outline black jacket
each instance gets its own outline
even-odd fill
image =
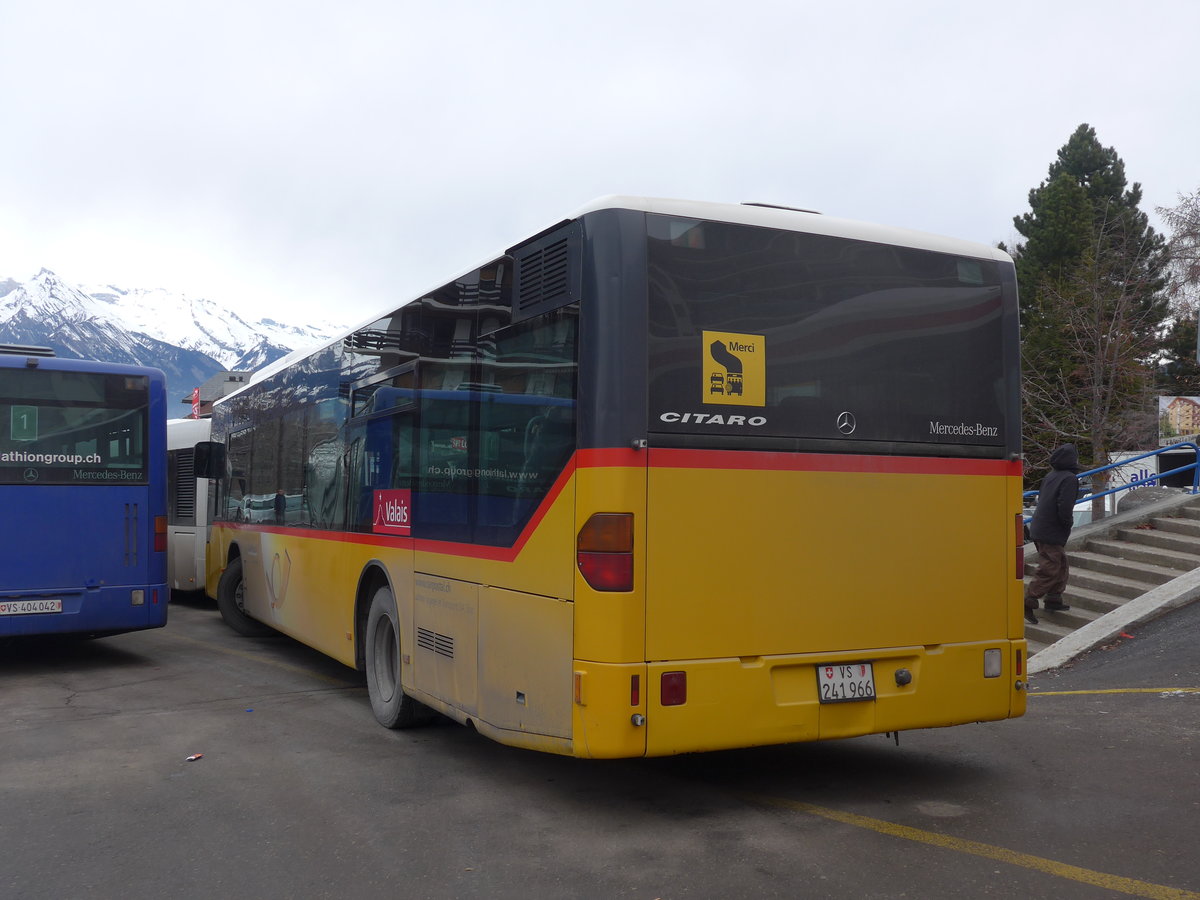
[[[1078,455],[1074,445],[1066,444],[1055,450],[1050,457],[1051,471],[1042,481],[1035,510],[1030,525],[1030,538],[1036,542],[1062,546],[1067,543],[1073,524],[1073,510],[1079,493],[1079,480],[1076,474],[1079,470]]]

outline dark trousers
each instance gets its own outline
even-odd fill
[[[1036,608],[1038,600],[1045,596],[1051,603],[1060,603],[1069,578],[1069,565],[1064,546],[1035,542],[1035,546],[1042,559],[1025,593],[1025,605],[1029,608]]]

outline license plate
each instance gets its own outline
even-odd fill
[[[35,600],[0,600],[0,615],[18,615],[48,613],[62,613],[62,599],[37,599]]]
[[[823,665],[817,667],[819,698],[820,703],[831,703],[870,700],[875,699],[875,690],[872,663],[854,663],[853,664]]]

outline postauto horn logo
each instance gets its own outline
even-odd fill
[[[702,403],[761,407],[765,405],[765,335],[702,331]]]

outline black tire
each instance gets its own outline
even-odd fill
[[[378,588],[373,594],[367,619],[365,639],[365,661],[368,691],[373,712],[378,722],[385,727],[396,729],[410,728],[427,723],[432,716],[432,711],[403,692],[400,677],[401,646],[399,622],[396,605],[391,589],[385,585]]]
[[[244,584],[242,576],[242,563],[240,558],[236,558],[231,561],[222,574],[218,583],[217,594],[217,605],[221,615],[226,624],[241,635],[249,637],[262,637],[274,634],[273,629],[247,615],[244,610]]]

